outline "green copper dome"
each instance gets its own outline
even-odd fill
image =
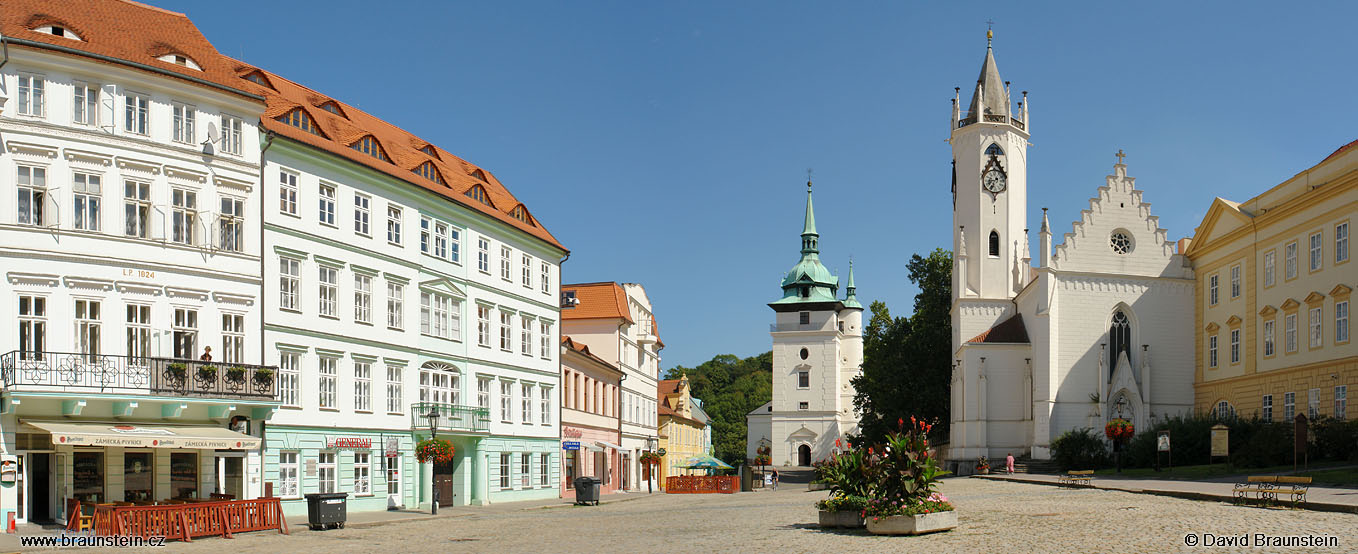
[[[812,183],[808,182],[808,194],[802,239],[801,260],[788,271],[781,284],[784,294],[783,298],[772,304],[782,304],[838,302],[837,295],[839,280],[820,262],[818,254],[818,234],[815,227],[812,198],[810,187]]]

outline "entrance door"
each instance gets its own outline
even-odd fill
[[[454,489],[453,484],[454,462],[452,460],[444,462],[434,462],[434,486],[438,491],[439,507],[453,506],[454,502]]]
[[[808,445],[802,445],[798,446],[798,466],[811,466],[811,451]]]
[[[630,486],[631,478],[630,479],[631,470],[630,453],[622,453],[620,466],[621,472],[621,490],[630,490]]]
[[[49,522],[53,514],[52,505],[53,495],[52,470],[52,461],[54,457],[48,453],[31,453],[26,455],[28,459],[25,465],[28,473],[26,497],[31,503],[28,510],[24,512],[29,522]]]
[[[217,475],[217,483],[216,487],[218,492],[231,495],[233,500],[240,500],[244,498],[244,460],[243,453],[232,453],[230,454],[218,454],[216,461]]]

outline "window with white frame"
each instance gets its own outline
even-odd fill
[[[298,452],[291,451],[289,452],[279,452],[279,458],[278,469],[279,495],[283,498],[295,498],[300,496]]]
[[[526,288],[532,289],[532,257],[527,254],[522,254],[522,264],[521,268],[522,272],[522,285]]]
[[[478,305],[477,309],[478,325],[478,346],[490,347],[490,308],[485,306]]]
[[[500,349],[503,351],[512,351],[511,322],[511,314],[502,310],[500,312]]]
[[[548,485],[549,477],[549,470],[550,454],[540,454],[539,477],[539,485],[544,487]]]
[[[1346,261],[1349,255],[1348,242],[1348,231],[1349,227],[1348,222],[1343,222],[1335,225],[1335,263],[1340,263]]]
[[[1275,281],[1275,250],[1270,250],[1264,253],[1263,264],[1263,283],[1265,287],[1270,287],[1274,285]]]
[[[524,425],[533,423],[532,406],[534,402],[533,393],[533,384],[522,383],[520,392],[521,398],[521,421]]]
[[[1263,354],[1265,357],[1274,355],[1274,330],[1275,322],[1272,318],[1268,320],[1264,321],[1263,330]]]
[[[1208,280],[1209,295],[1208,296],[1209,305],[1216,305],[1219,299],[1218,284],[1219,277],[1216,273],[1209,275]]]
[[[354,410],[361,412],[370,412],[372,408],[371,362],[366,360],[356,360],[352,362],[354,382],[353,387]]]
[[[1320,388],[1313,388],[1308,390],[1308,419],[1313,421],[1319,417],[1320,413]]]
[[[235,252],[243,252],[244,242],[243,232],[245,227],[244,216],[243,200],[227,196],[220,196],[221,211],[218,224],[218,247],[223,250]]]
[[[1288,422],[1292,422],[1295,417],[1295,392],[1286,392],[1284,395],[1284,404],[1283,421]]]
[[[383,463],[386,478],[387,494],[401,494],[400,466],[402,457],[387,457],[383,456]]]
[[[18,77],[18,114],[27,116],[43,117],[45,113],[45,82],[42,76],[21,73]]]
[[[331,493],[336,492],[338,487],[337,479],[336,452],[320,452],[318,455],[318,484],[320,493]]]
[[[521,354],[528,356],[532,356],[533,344],[533,319],[529,316],[521,315]]]
[[[387,210],[387,239],[389,243],[400,245],[402,242],[402,225],[403,217],[402,208],[388,205]]]
[[[531,455],[527,453],[521,453],[520,482],[522,487],[526,488],[530,486],[531,472]]]
[[[403,330],[403,306],[404,284],[397,282],[388,280],[386,283],[387,295],[387,326],[392,329]]]
[[[1273,394],[1266,394],[1262,396],[1261,409],[1261,419],[1266,422],[1273,422]]]
[[[372,493],[370,479],[370,474],[371,454],[368,452],[354,452],[353,465],[353,493],[357,496],[370,496]]]
[[[1292,279],[1296,277],[1298,272],[1298,245],[1295,241],[1285,245],[1285,279]]]
[[[101,353],[101,304],[98,300],[76,299],[74,307],[75,334],[77,351],[82,354],[96,356]]]
[[[1315,233],[1309,236],[1309,258],[1310,262],[1309,267],[1310,271],[1316,271],[1321,269],[1323,260],[1322,253],[1322,233]]]
[[[184,189],[174,188],[172,194],[173,213],[172,218],[172,241],[183,244],[194,244],[193,230],[197,219],[197,211],[196,192]]]
[[[460,384],[459,376],[453,367],[445,364],[430,361],[421,367],[419,379],[419,398],[420,402],[455,405],[460,403],[458,391]]]
[[[1334,386],[1334,417],[1342,421],[1346,419],[1347,397],[1347,385]]]
[[[550,359],[551,355],[552,336],[551,335],[551,323],[544,321],[539,322],[540,332],[540,356],[545,359]]]
[[[101,202],[102,191],[101,182],[101,176],[77,172],[72,175],[74,228],[80,230],[96,231],[100,230]]]
[[[1287,314],[1285,317],[1285,344],[1286,352],[1297,352],[1297,314]]]
[[[354,198],[354,231],[359,234],[366,236],[370,236],[370,213],[371,197],[359,193],[355,193]]]
[[[173,120],[172,137],[175,142],[190,144],[195,144],[196,109],[192,106],[176,102],[172,102],[172,112]]]
[[[1216,413],[1218,419],[1228,419],[1234,416],[1234,409],[1227,401],[1220,401],[1217,406]]]
[[[502,453],[500,456],[500,463],[499,467],[500,475],[500,488],[507,490],[511,488],[511,454],[507,453]]]
[[[477,264],[478,270],[484,273],[489,273],[490,264],[489,257],[489,241],[484,238],[478,238],[477,243],[478,248],[477,253]]]
[[[506,281],[511,281],[511,258],[512,254],[510,248],[506,246],[501,246],[501,253],[500,261],[501,267],[501,278]]]
[[[1349,341],[1349,302],[1345,300],[1335,303],[1335,343],[1343,343]]]
[[[1240,297],[1241,281],[1241,265],[1235,265],[1230,268],[1231,286],[1231,298],[1234,299]]]
[[[126,333],[127,355],[132,358],[141,359],[151,356],[151,320],[150,315],[151,305],[128,303],[126,307]],[[133,363],[144,367],[147,361],[139,360]]]
[[[298,215],[298,175],[285,171],[280,171],[279,175],[280,177],[280,212],[292,215]]]
[[[330,266],[320,265],[318,269],[318,309],[320,316],[337,318],[338,268]]]
[[[1232,329],[1230,332],[1230,351],[1231,363],[1234,364],[1239,363],[1240,359],[1240,329]]]
[[[337,374],[338,358],[331,356],[318,356],[318,405],[322,408],[337,408]]]
[[[99,88],[88,83],[76,81],[74,85],[72,122],[77,125],[94,127],[98,125]]]
[[[224,114],[220,114],[221,139],[221,148],[224,153],[240,156],[242,152],[242,121],[240,118]]]
[[[797,375],[797,388],[801,389],[805,389],[809,388],[809,371],[799,371]]]
[[[46,176],[46,168],[26,166],[17,166],[17,182],[18,188],[17,211],[17,222],[21,224],[41,226],[45,224],[44,210],[47,199]]]
[[[370,324],[372,320],[372,276],[360,273],[354,273],[354,318],[356,322]]]
[[[490,406],[491,379],[486,377],[478,377],[477,382],[477,407],[489,412]]]
[[[318,211],[319,221],[323,224],[332,226],[336,226],[335,219],[337,193],[335,187],[324,184],[319,185],[318,204]]]
[[[1217,348],[1218,344],[1218,336],[1214,334],[1208,338],[1208,367],[1213,368],[1218,367],[1218,352]]]
[[[550,293],[550,266],[546,261],[540,263],[540,288],[542,293]]]
[[[287,257],[279,257],[280,271],[280,309],[293,311],[300,310],[298,297],[300,285],[300,261],[296,259]]]
[[[549,425],[551,421],[550,414],[551,400],[551,387],[539,386],[539,398],[540,423],[544,425]]]
[[[386,411],[391,414],[398,414],[403,412],[403,373],[404,367],[396,365],[386,365]]]
[[[124,95],[124,128],[126,132],[143,135],[147,135],[149,131],[149,96],[138,93],[129,92]]]
[[[506,380],[500,382],[500,411],[501,421],[505,423],[512,423],[513,383]]]
[[[444,259],[449,259],[448,230],[448,225],[440,221],[434,223],[433,236],[433,256]]]
[[[172,336],[173,344],[173,357],[179,359],[197,359],[197,335],[198,331],[197,318],[197,310],[192,308],[176,307],[174,313]]]
[[[431,218],[425,217],[421,217],[420,224],[420,251],[425,254],[431,254],[433,246],[433,222]]]
[[[456,340],[460,339],[460,303],[449,296],[429,291],[421,291],[421,334]]]
[[[130,237],[143,238],[150,238],[150,226],[152,206],[150,195],[150,183],[128,180],[124,184],[124,219],[125,235]]]
[[[221,317],[222,325],[222,357],[220,361],[233,364],[245,362],[245,315],[236,313],[223,313]]]
[[[1318,306],[1309,310],[1309,327],[1310,331],[1309,336],[1309,347],[1316,348],[1321,346],[1323,341],[1322,328],[1322,308]]]
[[[278,383],[280,402],[285,406],[300,407],[300,354],[288,351],[279,351],[279,378]]]

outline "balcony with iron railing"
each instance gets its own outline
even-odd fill
[[[85,394],[132,395],[151,395],[163,397],[244,400],[278,402],[277,373],[276,367],[248,364],[204,361],[170,358],[60,352],[11,351],[0,355],[0,381],[5,392],[61,392]]]
[[[987,123],[992,123],[1009,124],[1021,130],[1026,130],[1024,121],[1020,118],[999,114],[978,114],[972,113],[964,116],[957,122],[957,127],[960,128],[977,123],[978,121],[977,115],[983,115],[983,121]]]
[[[429,402],[418,402],[411,405],[411,421],[412,429],[417,431],[421,430],[428,431],[431,427],[430,413],[437,413],[438,417],[434,421],[437,425],[438,430],[443,431],[473,433],[488,433],[490,421],[488,409],[472,406],[445,403]]]

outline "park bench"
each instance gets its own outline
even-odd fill
[[[1273,494],[1275,500],[1278,493],[1287,494],[1291,503],[1293,508],[1303,508],[1305,503],[1305,498],[1312,480],[1312,477],[1284,476],[1279,476],[1277,480],[1278,487],[1278,491]],[[1284,486],[1289,487],[1285,490]]]
[[[1092,479],[1094,475],[1094,470],[1075,470],[1058,475],[1058,484],[1074,486],[1079,485],[1092,486]]]
[[[1276,502],[1278,476],[1248,476],[1246,482],[1235,484],[1232,491],[1235,504],[1248,503],[1252,495],[1261,505]]]

